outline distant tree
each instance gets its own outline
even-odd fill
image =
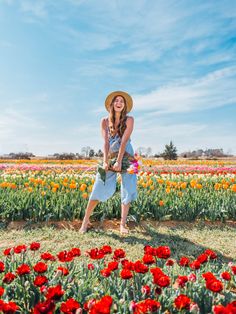
[[[205,151],[205,155],[209,157],[224,157],[225,155],[222,148],[220,149],[206,149]]]
[[[62,160],[71,160],[76,159],[76,155],[73,153],[68,153],[64,152],[62,153],[57,153],[53,154],[53,156],[55,159]]]
[[[146,154],[148,157],[152,155],[152,148],[150,147],[149,146],[146,150]]]
[[[101,149],[99,149],[96,155],[98,156],[96,157],[103,157],[103,153]]]
[[[89,153],[89,157],[94,157],[95,153],[94,149],[90,149]]]
[[[32,153],[28,152],[19,152],[17,153],[10,153],[9,156],[11,159],[16,159],[20,160],[21,159],[25,159],[30,160],[32,156],[33,157],[34,157],[36,156]]]
[[[141,156],[146,157],[147,153],[146,152],[146,148],[144,147],[138,147],[136,150],[137,154]]]
[[[52,156],[56,159],[60,159],[60,156],[59,158],[60,154],[58,153],[54,153]]]
[[[82,155],[80,153],[76,153],[75,155],[76,159],[82,159]]]
[[[230,156],[228,157],[233,156],[232,149],[230,147],[227,151],[226,156]]]
[[[91,147],[89,146],[85,146],[87,147],[82,147],[81,152],[86,158],[89,157],[89,153],[91,149]]]
[[[202,150],[204,149],[199,149],[191,151],[184,152],[180,154],[181,157],[194,159],[198,159],[200,157],[212,158],[213,157],[225,157],[228,155],[224,153],[222,148],[219,149],[208,149]]]
[[[167,144],[165,145],[165,149],[163,153],[161,154],[161,158],[162,157],[166,160],[176,160],[177,158],[177,149],[173,144],[171,140],[169,145]]]

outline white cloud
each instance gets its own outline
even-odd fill
[[[49,101],[49,97],[47,93],[45,92],[38,93],[34,95],[23,96],[16,98],[8,94],[6,98],[3,92],[2,92],[2,98],[1,96],[0,106],[1,110],[5,111],[5,108],[10,108],[10,110],[17,112],[17,110],[21,110],[22,112],[26,111],[27,112],[34,111],[34,113],[38,110],[42,111],[43,110],[47,110],[51,108],[48,105]]]
[[[33,117],[29,115],[21,113],[19,110],[12,109],[10,108],[5,108],[7,109],[1,111],[0,124],[0,132],[1,140],[3,140],[4,141],[8,139],[4,136],[11,134],[17,138],[17,137],[21,132],[21,127],[26,132],[31,130],[35,128],[40,129],[45,129],[45,126]]]
[[[39,133],[46,130],[45,126],[38,119],[34,117],[29,114],[23,113],[19,110],[14,109],[10,108],[6,108],[5,110],[1,110],[0,123],[0,153],[8,153],[15,149],[19,150],[24,149],[27,142],[27,138],[31,136],[35,133]]]
[[[140,111],[153,111],[150,115],[156,114],[158,115],[167,113],[196,111],[223,106],[229,104],[236,104],[235,80],[236,72],[236,66],[215,71],[201,78],[185,84],[180,85],[178,83],[161,87],[145,95],[134,95],[135,110]]]
[[[21,7],[21,9],[23,12],[32,14],[33,16],[42,19],[40,18],[45,18],[48,14],[47,10],[46,9],[46,2],[44,1],[39,0],[35,1],[27,0],[22,0],[20,1]]]
[[[136,118],[135,128],[131,137],[136,150],[138,146],[152,147],[153,152],[162,152],[166,144],[168,144],[171,139],[177,148],[179,153],[190,150],[213,148],[223,148],[224,152],[226,152],[231,149],[232,154],[236,154],[235,135],[228,129],[228,125],[223,125],[218,129],[216,130],[210,125],[194,123],[174,124],[164,124],[160,119],[157,124],[151,123],[151,128],[148,124],[148,121],[137,121]]]
[[[67,28],[62,28],[63,32],[64,32],[65,40],[68,40],[68,38],[73,39],[74,43],[75,43],[79,50],[84,51],[82,50],[92,51],[90,50],[99,51],[105,50],[111,48],[116,40],[115,38],[108,37],[106,33],[104,32],[98,33],[100,32],[94,31],[88,31],[84,29],[80,31],[71,27],[65,27]]]

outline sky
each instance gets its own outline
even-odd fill
[[[100,130],[100,119],[108,115],[104,105],[104,100],[109,93],[116,90],[126,91],[132,96],[134,103],[133,110],[128,114],[134,117],[134,129],[131,135],[131,142],[135,150],[141,147],[151,147],[153,153],[163,152],[165,145],[172,141],[177,148],[178,153],[199,149],[222,148],[224,152],[236,155],[236,1],[211,0],[73,0],[0,0],[0,154],[8,154],[12,152],[30,152],[40,156],[66,152],[80,153],[82,147],[89,146],[96,151],[104,146]]]

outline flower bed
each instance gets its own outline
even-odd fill
[[[5,249],[0,259],[0,311],[4,313],[32,313],[36,314],[43,313],[87,313],[91,314],[100,313],[133,313],[137,314],[146,313],[236,313],[236,265],[232,263],[222,264],[217,259],[217,255],[214,251],[207,249],[194,259],[184,255],[178,260],[171,259],[171,249],[167,246],[153,247],[146,245],[140,255],[140,259],[135,261],[127,259],[125,251],[121,248],[112,249],[108,244],[100,248],[93,248],[85,252],[76,247],[53,254],[43,251],[39,243],[35,242],[28,245],[20,245]]]
[[[129,213],[137,221],[150,218],[157,220],[163,219],[167,216],[173,220],[182,220],[191,221],[198,219],[215,221],[236,220],[236,183],[235,174],[229,173],[224,175],[204,174],[177,174],[173,173],[160,175],[149,172],[140,172],[138,176],[138,196],[137,200],[133,202]],[[41,173],[24,171],[14,173],[0,172],[0,220],[6,222],[20,220],[29,220],[35,222],[53,220],[67,220],[82,219],[94,182],[95,175],[86,173],[86,175],[77,174],[66,170],[58,172],[53,172],[50,170],[46,170]],[[94,212],[94,219],[108,218],[120,218],[120,177],[118,177],[117,190],[113,197],[106,202],[98,204]]]

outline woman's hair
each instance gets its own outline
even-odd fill
[[[117,132],[120,137],[122,137],[126,128],[127,112],[127,106],[126,101],[124,97],[120,95],[116,95],[112,100],[112,101],[110,105],[109,122],[109,129],[112,136],[116,135],[115,134],[115,112],[114,105],[115,99],[119,96],[121,96],[124,100],[124,107],[122,111],[121,112],[120,119]]]

